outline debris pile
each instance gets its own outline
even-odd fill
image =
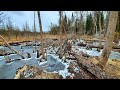
[[[26,65],[20,69],[17,70],[17,73],[14,79],[62,79],[62,76],[57,73],[49,73],[44,71],[43,69],[35,67],[36,66],[30,66]]]

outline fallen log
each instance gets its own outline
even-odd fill
[[[75,54],[76,59],[77,57],[77,61],[78,65],[88,72],[88,73],[93,75],[94,76],[99,79],[117,79],[117,77],[114,77],[109,75],[103,70],[98,66],[87,60],[83,57],[81,57],[74,52]]]
[[[82,39],[85,41],[89,41],[98,42],[99,40],[99,39]],[[100,40],[102,42],[105,42],[105,40]]]
[[[17,54],[22,57],[23,60],[24,58],[24,56],[20,55],[22,54],[12,48],[2,36],[0,34],[0,38],[4,41],[8,48],[15,52]]]
[[[88,47],[91,48],[99,48],[103,49],[105,47],[103,45],[99,46],[96,46],[92,45]],[[116,49],[120,49],[120,46],[114,46],[111,48]],[[78,44],[78,46],[85,47],[86,47],[86,44]]]

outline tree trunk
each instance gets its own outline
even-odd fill
[[[93,18],[94,27],[93,30],[93,35],[95,35],[96,23],[94,17]]]
[[[63,11],[59,11],[60,17],[60,56],[58,57],[62,58],[62,26],[63,22],[62,24],[63,16]]]
[[[98,48],[98,52],[100,52],[101,47],[101,33],[102,29],[101,24],[101,15],[100,11],[98,12],[99,16],[99,46],[100,48]]]
[[[107,29],[109,20],[109,16],[110,12],[108,11],[107,10],[106,22],[105,27],[104,36],[104,38],[107,32]]]
[[[34,35],[35,47],[35,53],[36,51],[36,31],[35,20],[35,10],[34,12]]]
[[[114,36],[115,31],[118,17],[118,11],[110,11],[110,13],[108,25],[106,39],[103,51],[101,57],[101,61],[100,59],[99,65],[103,68],[104,68],[107,62],[112,49]]]
[[[96,23],[97,19],[96,21],[97,15],[96,17],[96,12],[95,10],[93,17],[94,26],[93,35],[97,34],[97,25]]]
[[[39,26],[40,28],[40,33],[41,45],[41,50],[43,57],[44,58],[45,58],[44,51],[43,40],[42,33],[43,35],[42,29],[42,25],[41,20],[40,13],[41,12],[37,11],[38,15]]]
[[[16,42],[17,40],[17,34],[16,36]]]
[[[84,34],[83,29],[83,11],[80,11],[80,32],[79,30],[80,35],[83,35]]]

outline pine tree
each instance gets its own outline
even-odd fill
[[[86,24],[86,34],[91,35],[93,34],[94,25],[92,17],[92,16],[91,12],[87,17]]]
[[[66,34],[68,31],[67,21],[67,17],[65,13],[65,16],[63,18],[63,32],[61,32]]]

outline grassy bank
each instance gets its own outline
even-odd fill
[[[7,41],[8,43],[12,43],[26,41],[33,41],[34,40],[34,36],[18,36],[16,39],[16,36],[11,36],[9,39],[8,36],[3,36]],[[43,37],[44,40],[51,39],[59,39],[59,35],[56,35],[44,34]],[[3,43],[2,39],[0,39],[0,45],[4,45],[4,41]],[[36,40],[40,40],[40,35],[37,35],[36,38]],[[65,35],[62,35],[62,38],[65,38]]]
[[[116,77],[120,78],[120,61],[118,60],[108,60],[108,61],[104,69],[104,71],[112,76],[116,76]],[[97,64],[100,62],[96,59],[94,57],[93,59],[89,59],[92,63]]]

